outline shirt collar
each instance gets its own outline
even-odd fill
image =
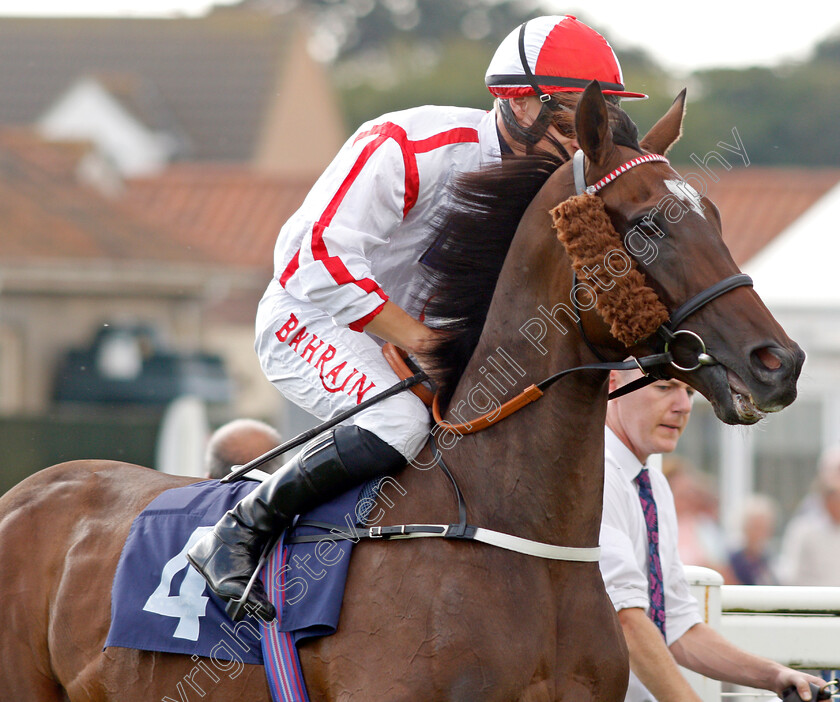
[[[619,470],[626,480],[632,482],[643,468],[647,467],[646,464],[642,464],[635,455],[618,437],[609,427],[605,426],[605,449],[613,455]]]
[[[497,123],[496,125],[496,131],[499,143],[500,150],[502,154],[513,155],[514,153],[512,149],[505,140]]]
[[[501,158],[501,152],[499,138],[497,134],[496,119],[496,114],[495,110],[489,110],[481,120],[478,126],[478,131],[481,156],[481,165],[485,165],[489,163],[498,162]]]

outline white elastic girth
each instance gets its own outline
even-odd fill
[[[585,548],[581,547],[567,547],[548,544],[511,535],[476,526],[474,535],[468,539],[531,556],[549,559],[577,562],[598,562],[600,555],[600,547]],[[419,532],[411,532],[403,534],[391,534],[384,538],[388,540],[399,539],[435,537],[444,537],[449,525],[421,525],[440,527],[441,533]],[[269,478],[271,475],[258,470],[253,470],[245,477],[261,482]],[[358,532],[363,535],[371,536],[370,529],[359,528]]]
[[[600,557],[600,547],[585,548],[581,547],[566,547],[542,543],[478,527],[475,533],[474,540],[524,554],[549,559],[579,562],[597,562]]]
[[[523,554],[547,559],[577,562],[597,562],[600,557],[600,547],[568,547],[553,545],[522,538],[476,526],[474,535],[468,537],[464,540],[479,541],[483,543]],[[437,527],[443,530],[438,532],[422,531],[413,531],[402,534],[388,534],[386,540],[435,537],[442,538],[446,536],[446,532],[450,525],[427,525],[404,525],[408,527]],[[369,535],[371,530],[360,529],[360,534]],[[376,538],[376,532],[372,535]]]

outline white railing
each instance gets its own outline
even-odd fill
[[[823,670],[840,670],[840,588],[821,587],[741,586],[723,585],[721,574],[707,568],[687,566],[686,572],[693,595],[697,598],[704,621],[717,630],[726,638],[745,650],[795,668]],[[735,697],[739,700],[776,699],[775,695],[763,692],[741,690],[731,693],[722,692],[719,682],[685,671],[692,685],[705,702],[718,702]]]

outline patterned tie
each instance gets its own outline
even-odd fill
[[[665,638],[665,620],[664,589],[661,563],[659,553],[659,539],[657,509],[653,496],[649,474],[647,468],[643,468],[635,479],[639,489],[639,497],[646,523],[648,540],[648,571],[649,598],[650,602],[649,615]]]

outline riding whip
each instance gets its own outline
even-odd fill
[[[412,387],[428,379],[427,373],[421,371],[399,382],[371,398],[362,402],[356,406],[339,414],[333,418],[300,434],[292,439],[270,450],[233,471],[220,480],[224,483],[231,482],[239,479],[252,470],[300,445],[351,417],[370,406]]]

